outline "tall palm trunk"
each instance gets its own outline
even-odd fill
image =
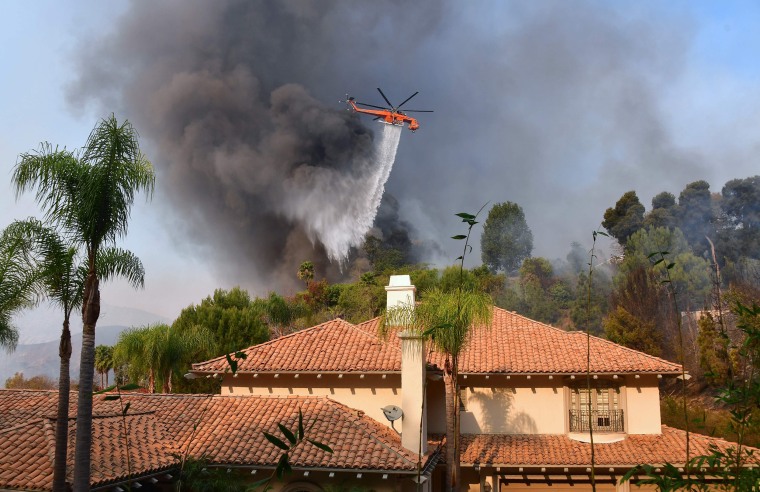
[[[59,389],[56,427],[53,492],[63,492],[67,491],[66,482],[68,431],[68,419],[70,399],[70,361],[72,350],[69,326],[69,316],[67,313],[64,319],[61,338],[59,346],[60,367],[59,374]]]
[[[446,419],[446,491],[453,491],[458,490],[460,481],[459,446],[459,424],[458,419],[459,415],[458,392],[456,366],[447,358],[444,365],[443,378],[445,389]]]
[[[84,290],[83,315],[83,338],[80,368],[80,380],[78,402],[74,476],[73,485],[74,492],[85,492],[90,490],[92,427],[92,411],[94,366],[95,328],[99,316],[100,306],[99,281],[95,272],[94,260],[95,256],[91,251],[89,265],[89,271]]]

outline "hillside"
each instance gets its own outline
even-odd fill
[[[61,310],[47,303],[44,303],[34,309],[24,311],[15,317],[13,322],[19,331],[19,344],[38,344],[59,339],[62,320]],[[162,316],[139,309],[111,305],[103,302],[97,326],[140,326],[160,322],[169,322],[172,321]],[[70,328],[72,334],[82,332],[82,322],[80,313],[73,313]]]
[[[4,384],[5,380],[17,372],[23,372],[26,377],[41,375],[57,380],[59,373],[58,347],[62,320],[60,311],[49,305],[44,305],[24,313],[15,319],[14,324],[19,328],[20,342],[13,354],[4,353],[0,360],[0,387]],[[133,326],[141,326],[159,322],[171,322],[160,315],[137,309],[103,304],[99,321],[96,331],[96,345],[114,345],[122,331]],[[74,313],[71,320],[72,342],[71,379],[79,379],[79,364],[82,340],[82,328],[81,317]]]
[[[59,371],[58,340],[41,343],[29,344],[19,344],[14,352],[6,355],[0,359],[0,384],[4,384],[5,380],[17,372],[22,372],[27,377],[42,375],[58,380]],[[113,326],[97,326],[96,331],[96,344],[112,345],[117,341],[119,333],[130,327],[121,325]],[[79,362],[81,353],[82,333],[72,334],[72,349],[71,378],[75,380],[79,379]]]

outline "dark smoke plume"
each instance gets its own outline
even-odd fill
[[[336,274],[336,259],[340,254],[328,240],[329,228],[340,219],[355,220],[357,204],[368,201],[363,185],[373,164],[373,134],[353,115],[337,104],[328,106],[315,99],[307,85],[319,90],[313,79],[325,78],[321,71],[339,51],[341,31],[327,24],[336,14],[349,24],[348,11],[336,12],[333,5],[286,2],[181,2],[150,5],[135,4],[122,22],[117,34],[85,60],[81,79],[73,91],[74,98],[94,94],[109,102],[117,101],[151,142],[162,183],[160,190],[170,196],[181,216],[194,225],[188,229],[192,240],[211,243],[218,265],[230,264],[227,274],[237,273],[236,281],[249,285],[251,276],[280,287],[293,282],[299,263],[309,258],[324,272]],[[332,90],[339,95],[346,82],[333,79]],[[108,60],[127,61],[123,66],[112,66]]]
[[[277,287],[294,280],[299,262],[310,258],[324,271],[338,272],[318,241],[313,245],[307,217],[292,214],[300,195],[286,184],[298,181],[301,194],[318,174],[336,180],[355,174],[357,164],[366,161],[379,125],[344,111],[338,100],[346,91],[371,105],[383,103],[373,88],[381,86],[396,104],[416,90],[421,92],[407,107],[437,111],[421,118],[422,128],[417,134],[404,133],[388,188],[400,201],[400,220],[415,227],[385,225],[384,236],[402,230],[416,244],[445,239],[460,232],[453,213],[476,210],[485,202],[515,201],[523,207],[540,255],[565,255],[572,240],[586,240],[606,209],[627,189],[637,189],[642,197],[704,177],[708,167],[699,153],[684,151],[674,144],[660,94],[682,73],[691,32],[687,19],[651,17],[644,8],[630,13],[597,2],[375,2],[221,1],[134,2],[109,38],[86,44],[71,95],[74,105],[90,100],[130,118],[150,144],[151,158],[160,170],[160,192],[170,197],[191,241],[210,245],[215,262],[232,282]],[[459,253],[450,249],[443,255],[420,260],[448,262]],[[354,187],[336,188],[334,193],[356,194]]]

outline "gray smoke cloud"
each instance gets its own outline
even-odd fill
[[[380,126],[347,111],[337,102],[347,90],[364,103],[383,104],[374,88],[380,86],[396,104],[417,90],[421,91],[408,108],[436,110],[432,115],[420,115],[421,130],[413,135],[405,130],[387,188],[399,200],[398,226],[374,224],[410,236],[399,240],[431,245],[459,232],[454,212],[477,210],[485,201],[514,201],[522,205],[536,240],[536,254],[564,256],[573,240],[586,241],[604,213],[625,190],[636,189],[643,202],[663,189],[679,190],[687,182],[709,175],[702,155],[682,150],[674,142],[660,94],[682,73],[692,30],[687,20],[650,16],[644,8],[627,13],[597,2],[425,2],[170,1],[157,3],[135,2],[107,38],[84,46],[70,94],[73,105],[93,102],[128,116],[149,143],[161,180],[160,191],[169,197],[188,240],[209,245],[215,263],[235,281],[245,285],[254,276],[270,287],[293,285],[298,264],[308,258],[334,277],[340,274],[311,229],[309,210],[321,204],[301,200],[305,190],[329,181],[332,192],[363,199],[360,188],[340,185],[369,159]],[[434,246],[421,261],[447,261],[458,254],[452,250],[433,255]]]

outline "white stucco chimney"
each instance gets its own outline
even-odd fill
[[[398,335],[401,341],[401,406],[403,413],[401,435],[402,446],[414,453],[427,453],[427,435],[426,408],[422,408],[425,400],[425,386],[426,368],[425,343],[421,334],[413,330],[402,328]],[[390,276],[389,284],[386,288],[387,294],[387,309],[391,310],[404,305],[414,306],[416,288],[411,284],[410,275]],[[402,316],[399,320],[408,319]]]
[[[389,285],[385,287],[387,294],[387,309],[390,310],[390,309],[404,305],[414,306],[416,287],[411,284],[411,280],[409,275],[390,275]]]

